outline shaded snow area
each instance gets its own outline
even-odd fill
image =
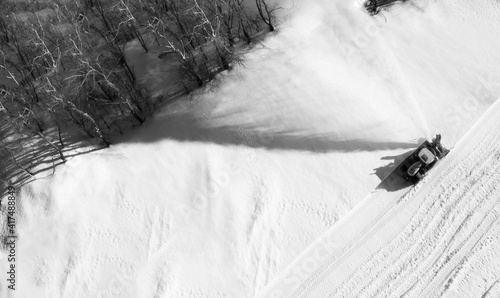
[[[360,2],[349,0],[292,0],[284,3],[289,18],[246,55],[245,65],[219,77],[217,88],[166,106],[144,126],[114,140],[115,144],[108,149],[74,157],[51,178],[36,181],[21,188],[18,194],[18,282],[14,297],[253,297],[262,292],[287,266],[321,235],[340,235],[338,245],[321,255],[328,257],[311,280],[307,271],[294,280],[280,296],[322,297],[331,293],[339,296],[390,295],[462,297],[479,296],[488,291],[493,298],[499,295],[499,250],[497,213],[498,151],[498,106],[475,132],[456,144],[500,95],[500,2],[491,0],[408,1],[370,18]],[[372,191],[417,144],[435,131],[442,133],[445,144],[458,147],[416,188],[406,187],[394,192]],[[3,297],[7,295],[5,278],[0,279]],[[1,268],[7,268],[6,254],[2,253]],[[160,62],[146,57],[137,57],[138,61]],[[145,74],[155,67],[144,65]]]

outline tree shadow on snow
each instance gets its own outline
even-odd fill
[[[384,142],[361,139],[340,139],[336,136],[325,133],[312,133],[305,131],[295,131],[283,129],[279,131],[263,131],[261,127],[253,127],[249,125],[238,127],[223,125],[213,125],[189,113],[175,114],[157,116],[154,121],[150,121],[135,131],[132,135],[113,140],[115,143],[146,142],[154,142],[169,139],[186,142],[198,142],[225,145],[244,146],[252,148],[261,148],[271,150],[292,150],[324,153],[331,152],[349,152],[387,150],[416,148],[417,144],[413,142]]]
[[[6,125],[0,125],[0,138],[2,141],[0,148],[0,196],[5,196],[9,185],[17,189],[35,180],[48,178],[53,175],[57,166],[64,164],[56,150],[37,136],[23,135],[15,135],[9,130]],[[61,150],[66,160],[76,156],[99,150],[102,148],[90,147],[91,143],[82,136],[69,133],[63,132],[61,138],[65,146]],[[46,135],[46,137],[59,147],[60,145],[53,135]],[[75,150],[86,146],[84,150]],[[10,140],[7,136],[13,136]]]

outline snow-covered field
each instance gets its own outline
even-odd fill
[[[402,157],[436,129],[448,144],[453,146],[500,95],[500,2],[491,0],[410,1],[374,18],[368,16],[357,1],[289,0],[289,19],[248,54],[245,66],[223,76],[216,90],[167,106],[144,126],[116,140],[111,148],[73,158],[50,178],[36,181],[19,190],[18,282],[15,297],[253,297],[259,292],[317,238],[333,227],[337,230],[355,217],[348,211],[366,208],[366,195],[380,184]],[[392,194],[386,207],[412,205],[413,209],[393,207],[395,223],[387,235],[382,221],[378,232],[366,234],[376,246],[356,246],[363,251],[349,250],[342,263],[350,269],[328,275],[336,279],[328,293],[383,293],[387,291],[422,290],[427,280],[447,281],[451,278],[431,273],[457,272],[449,285],[433,284],[429,291],[450,289],[442,295],[463,289],[476,296],[485,292],[483,285],[491,284],[498,262],[494,247],[496,226],[485,230],[495,213],[487,213],[490,200],[466,202],[462,193],[469,187],[478,195],[494,182],[489,175],[473,185],[440,173],[447,167],[442,163],[417,192],[429,192],[437,201],[423,195],[403,196],[403,203],[395,204],[400,192],[413,191],[407,188]],[[428,232],[435,238],[428,248],[436,246],[450,253],[429,257],[424,252],[412,254],[413,241],[423,240]],[[470,242],[462,242],[479,222],[477,236],[494,243],[479,254],[468,254]],[[448,227],[457,223],[464,220],[463,234],[453,237]],[[484,162],[469,177],[477,177],[495,165]],[[469,266],[456,272],[433,267],[449,264]],[[2,297],[8,295],[5,278],[0,278]],[[439,261],[459,247],[451,262]],[[360,228],[370,221],[360,220],[351,225]],[[460,163],[455,153],[449,159],[449,164]],[[471,138],[469,147],[482,140],[480,136]],[[8,268],[3,252],[0,268]],[[480,161],[495,157],[478,154]],[[447,210],[462,211],[444,216]],[[373,261],[360,263],[372,254]],[[443,185],[436,190],[425,185]],[[417,280],[415,288],[405,286]],[[385,238],[395,232],[394,240]]]

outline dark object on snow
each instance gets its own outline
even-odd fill
[[[387,6],[389,6],[395,3],[396,2],[405,2],[408,0],[366,0],[364,4],[365,7],[370,14],[371,15],[375,15],[379,13],[381,9]]]
[[[450,152],[441,143],[441,135],[437,134],[432,142],[426,141],[421,145],[408,157],[403,161],[399,167],[400,175],[406,180],[415,184],[419,182],[431,168],[433,168],[438,161],[446,156]]]

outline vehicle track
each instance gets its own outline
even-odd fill
[[[438,205],[432,203],[430,209],[420,207],[419,215],[413,217],[411,221],[413,224],[407,225],[406,229],[401,233],[387,246],[380,249],[375,255],[371,255],[363,264],[370,264],[356,269],[358,275],[354,282],[350,279],[338,287],[342,290],[331,294],[341,297],[346,296],[351,296],[367,292],[384,296],[389,296],[388,293],[378,291],[374,289],[386,289],[392,293],[400,293],[390,285],[393,280],[407,278],[407,283],[413,283],[418,277],[422,271],[426,271],[427,269],[416,270],[416,265],[422,266],[418,261],[425,262],[428,258],[423,260],[419,260],[417,251],[422,251],[422,247],[426,244],[426,236],[432,233],[434,237],[441,240],[454,237],[456,233],[451,236],[435,235],[436,231],[444,232],[448,227],[441,224],[448,219],[447,215],[451,213],[450,210],[456,207],[458,201],[455,201],[453,205],[447,206],[443,206],[443,201]],[[371,290],[368,290],[366,285],[362,288],[359,286],[367,283],[363,280],[369,280]],[[375,276],[375,280],[366,278],[366,272],[371,272],[370,276]],[[388,262],[392,265],[388,268],[379,268]],[[427,250],[434,248],[440,244],[436,242],[434,246],[428,246]],[[422,222],[436,222],[433,224],[422,225]],[[445,214],[438,213],[439,210],[448,210]],[[381,281],[382,277],[380,272],[383,272],[384,279]],[[435,202],[437,201],[425,200],[428,202]],[[437,250],[430,250],[436,254]],[[401,284],[401,288],[408,288]],[[464,221],[471,216],[467,215]],[[459,230],[463,225],[461,223]]]
[[[462,264],[472,257],[476,247],[499,221],[500,210],[500,103],[497,101],[490,109],[454,148],[447,158],[439,163],[418,186],[391,192],[379,187],[363,200],[347,217],[309,247],[267,288],[262,297],[328,297],[377,296],[388,297],[415,296],[430,297],[438,293],[443,294],[449,286],[450,276],[463,269]],[[397,178],[391,177],[382,183],[401,183]],[[308,267],[304,264],[315,264]],[[322,249],[327,252],[318,253]]]
[[[431,212],[431,210],[437,210],[443,207],[444,203],[445,203],[442,198],[439,200],[426,200],[420,206],[418,211],[411,219],[411,224],[407,225],[404,231],[397,236],[389,245],[380,249],[376,254],[372,254],[363,264],[367,264],[372,265],[369,271],[372,273],[373,278],[369,279],[357,268],[358,276],[350,276],[348,283],[342,285],[342,292],[346,292],[350,295],[356,295],[356,292],[353,293],[351,285],[356,284],[358,288],[368,281],[373,282],[376,278],[380,279],[380,271],[383,270],[384,264],[388,262],[393,264],[387,256],[392,255],[398,250],[403,253],[397,255],[397,259],[401,259],[403,254],[410,248],[412,243],[417,241],[423,233],[423,229],[419,228],[424,220],[424,215],[435,214],[435,211]],[[379,264],[378,268],[373,267],[374,263],[378,263]],[[375,268],[378,271],[374,272]],[[366,290],[366,287],[361,289]]]
[[[410,271],[405,271],[405,267],[412,264],[405,264],[400,258],[398,262],[395,266],[394,263],[391,267],[391,269],[398,268],[399,270],[400,271],[393,272],[393,274],[386,277],[386,289],[392,289],[391,282],[393,282],[397,279],[401,278],[401,275],[406,275],[402,273],[408,272],[412,272]],[[343,287],[341,284],[340,288],[344,289],[344,293],[348,294],[344,295],[338,292],[337,295],[335,289],[330,295],[342,297],[343,296],[352,296],[353,294],[353,289],[348,287]],[[396,248],[400,245],[402,241],[407,241],[405,242],[409,243],[413,241],[411,240],[416,241],[419,239],[411,239],[409,242],[406,236],[406,235],[402,237],[403,240],[396,244]],[[472,157],[469,159],[476,160],[480,151],[476,150],[475,150],[471,153]],[[482,147],[485,148],[489,148],[490,145],[491,147],[491,142],[481,142]],[[366,272],[373,272],[370,270],[360,270],[361,274],[367,276]],[[378,293],[378,291],[376,291],[372,294],[379,294],[382,296],[386,296],[386,294],[384,293]],[[411,255],[415,256],[415,253],[411,254],[411,251],[410,253],[405,250],[404,249],[406,255]],[[436,217],[439,223],[439,219],[443,217],[444,215],[442,214]],[[475,169],[479,167],[479,165],[476,165],[472,167]],[[425,221],[429,222],[429,218]],[[311,295],[315,295],[314,291]],[[451,195],[448,192],[447,196]],[[463,188],[468,188],[465,186],[463,186]],[[422,245],[422,243],[420,243],[420,248]],[[435,196],[431,194],[431,197]],[[424,213],[428,215],[428,212]],[[428,226],[427,225],[429,231],[429,224]],[[417,249],[415,248],[410,251]],[[394,235],[390,237],[395,237]],[[455,202],[456,206],[457,202]],[[405,265],[401,265],[401,263],[403,264]],[[380,287],[378,288],[382,288],[384,287]],[[368,291],[369,293],[372,291]],[[454,202],[453,200],[450,201]],[[411,199],[414,200],[414,198]],[[429,233],[428,230],[427,233]],[[403,260],[405,260],[404,257]]]
[[[411,258],[410,269],[397,276],[397,278],[406,281],[390,291],[395,296],[401,295],[411,288],[410,284],[422,284],[425,279],[421,277],[432,272],[431,268],[438,264],[440,259],[446,258],[445,264],[452,255],[448,254],[444,257],[446,250],[452,249],[454,242],[464,239],[459,237],[467,228],[471,221],[474,213],[478,210],[482,210],[487,201],[485,197],[479,202],[472,204],[467,200],[467,193],[478,191],[478,188],[485,186],[471,183],[466,186],[465,191],[461,191],[454,204],[444,209],[445,214],[435,214],[428,226],[426,232],[407,253],[407,258],[402,261],[409,264]],[[386,294],[390,287],[383,287],[382,295]],[[488,187],[492,188],[496,185],[489,180]],[[498,171],[500,165],[496,165],[495,170]],[[468,240],[471,236],[467,234],[465,236]],[[465,244],[461,242],[461,247]]]

